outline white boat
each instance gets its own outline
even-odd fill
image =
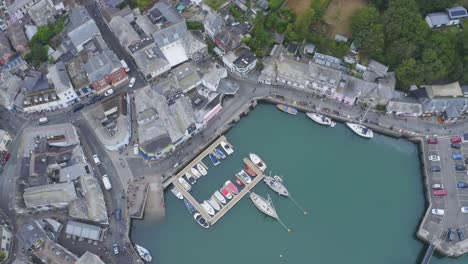
[[[197,213],[194,213],[193,217],[197,223],[204,228],[208,229],[209,228],[209,224],[202,216],[199,212],[195,212]]]
[[[244,182],[248,184],[252,182],[252,180],[248,174],[243,170],[239,171],[237,174]]]
[[[221,207],[219,203],[217,202],[215,197],[213,196],[211,196],[211,198],[207,200],[211,207],[213,207],[216,211],[220,211],[221,209]]]
[[[348,123],[347,121],[346,125],[354,132],[360,136],[366,138],[373,138],[373,131],[370,129],[362,125],[353,123]]]
[[[177,198],[182,200],[183,198],[183,196],[179,189],[175,186],[171,189],[171,191]]]
[[[267,167],[266,165],[259,156],[253,153],[250,153],[249,156],[250,160],[262,171],[265,171]]]
[[[288,197],[289,195],[289,193],[286,187],[283,185],[282,180],[279,176],[273,176],[275,177],[267,176],[265,177],[264,178],[264,182],[274,191],[280,195],[282,195]]]
[[[201,202],[201,205],[206,212],[210,215],[213,216],[215,215],[215,211],[213,207],[205,200],[205,202],[204,200],[202,204]]]
[[[333,127],[337,124],[329,118],[319,114],[315,113],[306,113],[306,114],[310,119],[319,124]]]
[[[224,205],[226,204],[226,200],[224,196],[218,191],[215,191],[214,193],[214,197],[218,200],[217,201]]]
[[[224,151],[229,155],[230,155],[234,152],[233,148],[230,147],[225,141],[221,141],[221,143],[220,144]]]
[[[137,251],[141,258],[143,258],[145,261],[150,262],[152,259],[152,257],[147,249],[141,246],[137,245],[135,245],[135,247]]]
[[[191,185],[182,177],[181,176],[178,180],[179,182],[182,186],[182,187],[188,191],[192,190],[191,189]]]
[[[257,208],[258,209],[265,214],[276,219],[278,218],[278,216],[275,209],[274,208],[271,204],[270,201],[265,199],[257,194],[253,192],[252,191],[249,195],[252,201]]]
[[[190,173],[188,171],[185,175],[186,178],[189,183],[193,185],[196,183],[196,179],[198,179]]]
[[[201,173],[195,168],[193,168],[195,167],[191,168],[192,175],[193,174],[198,178],[202,177],[201,176]]]
[[[204,166],[199,163],[196,165],[197,170],[202,174],[200,175],[204,175],[203,176],[207,175],[207,171]]]

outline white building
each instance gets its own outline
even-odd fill
[[[0,226],[0,253],[5,253],[6,255],[6,257],[8,257],[11,245],[11,239],[12,235],[10,231],[4,227],[2,226]]]
[[[49,68],[49,78],[55,88],[55,90],[63,106],[68,106],[79,100],[79,99],[73,87],[65,67],[64,63],[61,61],[54,65]]]

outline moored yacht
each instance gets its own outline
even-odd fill
[[[207,175],[207,171],[203,165],[199,163],[197,163],[196,167],[197,169],[201,174],[202,175],[204,176]]]
[[[201,174],[196,168],[192,167],[194,168],[191,168],[191,173],[197,177],[198,178],[202,177],[201,176]]]
[[[179,182],[182,186],[182,187],[188,191],[192,190],[191,189],[191,185],[182,177],[181,176],[178,180]]]
[[[257,155],[253,153],[250,153],[249,156],[250,160],[262,171],[265,171],[267,167],[263,160]]]
[[[229,200],[233,198],[232,194],[230,193],[226,187],[224,187],[219,191],[221,192],[223,196]]]
[[[182,199],[184,198],[182,194],[179,189],[175,186],[171,189],[171,191],[178,199]]]
[[[203,208],[209,215],[213,216],[215,215],[215,211],[213,207],[205,200],[206,201],[204,201],[200,204]]]
[[[329,118],[325,116],[315,113],[306,113],[307,116],[312,120],[319,124],[324,125],[330,126],[333,127],[337,124]]]
[[[252,180],[248,174],[243,170],[239,171],[237,174],[244,182],[248,184],[252,182]]]
[[[224,205],[226,204],[226,200],[224,196],[218,191],[215,191],[214,193],[214,197],[218,200],[217,201]]]
[[[271,204],[270,201],[265,199],[259,195],[253,192],[252,191],[249,195],[252,201],[257,208],[258,209],[265,214],[276,219],[278,218],[278,216],[275,209],[274,208]]]
[[[214,150],[215,152],[221,159],[225,159],[226,157],[226,155],[220,150],[216,148]]]
[[[211,207],[213,207],[216,211],[220,211],[221,210],[221,206],[219,204],[216,200],[214,196],[211,196],[211,198],[207,200]]]
[[[191,202],[186,199],[182,200],[184,201],[184,204],[187,209],[191,215],[192,214],[195,212],[197,212],[197,211],[195,207]]]
[[[224,141],[220,141],[222,142],[220,144],[224,151],[229,155],[230,155],[234,152],[233,148]]]
[[[138,253],[142,259],[143,258],[145,261],[150,262],[152,259],[152,257],[147,249],[141,246],[137,245],[135,245],[135,248]]]
[[[373,131],[370,129],[360,124],[352,123],[348,123],[347,121],[346,125],[354,132],[360,136],[366,138],[373,138]]]
[[[282,195],[288,197],[289,195],[289,193],[286,187],[283,185],[282,180],[279,176],[272,177],[270,176],[265,176],[264,178],[264,182],[274,191],[280,195]]]
[[[203,217],[199,212],[196,212],[193,216],[193,217],[198,224],[204,228],[208,229],[209,228],[209,224]]]
[[[216,166],[217,165],[221,162],[219,160],[213,153],[209,153],[209,157],[213,164],[214,165]]]
[[[194,184],[196,183],[196,179],[193,175],[188,172],[185,174],[185,178],[186,177],[188,182],[193,185]]]
[[[225,187],[228,188],[229,191],[234,194],[237,195],[239,192],[238,188],[230,181],[229,180],[225,182]]]

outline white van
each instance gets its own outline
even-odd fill
[[[120,62],[125,71],[125,72],[129,72],[130,70],[130,69],[125,61],[126,60],[121,60]]]
[[[93,154],[93,159],[95,164],[98,166],[102,163],[101,162],[97,154],[95,154],[94,156]]]
[[[105,188],[106,190],[110,190],[112,187],[108,176],[106,175],[108,174],[106,174],[102,176],[102,180]]]
[[[38,118],[37,124],[40,125],[48,123],[48,118],[47,117],[43,117],[39,119]]]

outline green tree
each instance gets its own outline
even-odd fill
[[[396,75],[399,82],[399,86],[402,90],[406,91],[409,89],[410,85],[414,84],[419,85],[423,83],[423,79],[421,66],[415,59],[411,58],[409,59],[404,61],[400,64],[396,70]]]
[[[36,43],[31,47],[31,51],[25,56],[25,59],[36,67],[40,65],[40,63],[47,61],[48,57],[47,53],[48,49],[47,47],[41,45]]]
[[[253,23],[254,27],[253,33],[251,39],[244,39],[243,42],[249,46],[256,55],[258,57],[263,57],[266,51],[273,43],[273,39],[272,34],[265,29],[265,24],[266,18],[261,11],[257,16]]]
[[[365,7],[357,12],[352,18],[351,23],[351,28],[353,33],[353,37],[358,47],[363,51],[374,57],[382,57],[385,45],[384,27],[381,21],[381,16],[377,10],[373,7]]]
[[[315,10],[311,8],[309,8],[300,15],[293,24],[289,24],[286,31],[286,35],[287,41],[301,41],[307,37],[307,36],[310,32],[310,26],[311,24],[314,20],[315,14]]]
[[[425,15],[426,14],[432,12],[440,11],[444,11],[447,7],[451,7],[453,5],[458,1],[455,0],[416,0],[419,6],[421,14]]]
[[[450,78],[454,74],[456,65],[458,65],[458,57],[456,53],[456,40],[454,35],[435,32],[432,33],[430,38],[427,42],[425,49],[423,51],[421,60],[422,60],[424,71],[424,79],[428,84],[436,80],[444,80],[451,81]]]
[[[377,9],[381,11],[385,10],[388,6],[389,0],[371,0],[371,2]]]
[[[6,253],[4,252],[0,252],[0,262],[1,262],[6,259]]]

